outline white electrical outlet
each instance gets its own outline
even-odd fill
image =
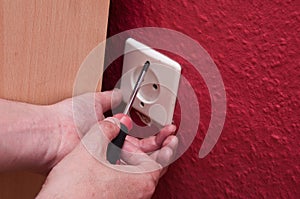
[[[163,126],[170,123],[171,125],[175,106],[181,71],[181,67],[178,63],[164,55],[145,45],[131,38],[126,40],[121,83],[120,88],[122,90],[124,103],[128,103],[129,98],[142,68],[146,61],[150,61],[150,66],[135,100],[132,107],[144,115],[149,117],[153,122]]]

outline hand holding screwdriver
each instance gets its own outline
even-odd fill
[[[110,163],[114,164],[120,159],[121,151],[122,148],[126,137],[129,131],[132,127],[132,122],[129,116],[128,115],[136,96],[143,81],[147,71],[150,65],[150,61],[146,61],[142,69],[134,88],[130,97],[129,101],[124,110],[123,114],[116,114],[114,117],[120,120],[120,131],[116,138],[115,137],[109,145],[108,144],[107,155],[107,159]]]

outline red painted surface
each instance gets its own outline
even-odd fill
[[[122,31],[134,28],[149,26],[170,28],[184,33],[196,40],[205,48],[214,60],[222,75],[227,95],[227,116],[223,132],[217,144],[211,153],[203,159],[198,159],[198,153],[210,120],[210,99],[204,83],[199,77],[195,77],[191,66],[179,57],[175,58],[183,67],[183,74],[191,83],[196,90],[200,104],[201,114],[201,120],[198,133],[193,143],[183,156],[170,166],[169,171],[160,181],[153,198],[300,198],[300,164],[299,97],[300,59],[299,55],[300,15],[299,1],[244,1],[200,1],[176,0],[168,1],[154,0],[150,1],[122,0],[112,0],[109,21],[109,35],[113,35]],[[104,89],[112,88],[115,80],[119,79],[121,72],[121,66],[117,64],[114,70],[108,70],[104,79]]]

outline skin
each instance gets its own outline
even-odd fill
[[[112,123],[109,119],[99,123],[100,128],[93,127],[83,139],[83,143],[80,144],[60,162],[55,167],[50,173],[44,186],[37,198],[127,198],[150,198],[154,191],[158,181],[165,171],[159,162],[167,162],[171,161],[173,157],[173,152],[177,146],[177,139],[173,136],[163,142],[163,147],[150,155],[150,156],[143,152],[140,147],[127,141],[124,147],[127,152],[122,153],[122,159],[123,163],[119,165],[110,165],[106,160],[106,149],[109,142],[117,135],[119,130],[117,122]],[[92,147],[94,142],[102,143],[96,150]]]
[[[171,162],[178,143],[177,138],[173,135],[176,129],[174,125],[165,126],[157,135],[140,140],[131,136],[127,136],[123,149],[121,160],[118,165],[110,165],[106,159],[106,150],[108,143],[119,133],[119,120],[115,118],[108,118],[104,120],[103,113],[121,102],[121,95],[119,91],[98,93],[89,93],[48,106],[40,106],[0,99],[0,123],[1,127],[0,132],[0,171],[29,170],[45,174],[50,173],[38,197],[39,198],[149,198],[153,193],[158,180],[167,170],[162,167]],[[132,121],[127,119],[127,124]]]

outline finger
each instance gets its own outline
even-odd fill
[[[129,132],[132,128],[133,126],[132,122],[133,123],[131,118],[127,115],[122,113],[119,113],[113,116],[113,117],[118,119],[121,123],[127,127],[127,128]]]
[[[134,152],[136,151],[138,147],[138,143],[139,141],[138,139],[127,135],[125,139],[124,146],[123,144],[122,150],[128,152]],[[133,140],[134,142],[131,141]]]
[[[156,141],[156,143],[161,145],[166,138],[170,135],[174,134],[176,130],[176,126],[172,124],[170,125],[165,126],[162,130],[161,128],[161,130],[156,137],[155,143]]]
[[[178,138],[175,136],[170,136],[164,141],[163,146],[160,150],[158,150],[151,154],[151,158],[155,159],[156,161],[164,167],[168,166],[174,159],[178,145]]]
[[[113,117],[109,117],[103,120],[104,121],[99,122],[99,127],[100,129],[103,133],[106,138],[107,144],[113,140],[118,134],[120,130],[120,121],[117,119]]]
[[[72,98],[72,103],[73,115],[75,122],[80,134],[80,136],[83,136],[91,127],[91,126],[99,121],[104,119],[103,113],[113,107],[117,106],[120,102],[122,98],[122,96],[121,92],[117,89],[116,89],[112,91],[101,92],[97,93],[88,93]]]
[[[139,171],[147,172],[154,171],[162,168],[161,167],[161,166],[147,155],[146,153],[142,152],[139,148],[132,144],[128,142],[127,145],[127,150],[123,150],[125,149],[123,148],[121,156],[123,161],[127,164],[136,166],[140,169]]]
[[[120,124],[118,119],[110,117],[109,117],[95,125],[90,129],[88,133],[84,136],[82,140],[82,144],[85,146],[89,153],[99,160],[106,160],[106,153],[108,144],[117,136],[119,132],[120,127],[119,129]]]
[[[132,156],[142,154],[144,154],[138,147],[133,144],[129,142],[125,143],[124,143],[122,150],[121,155],[122,160],[128,164],[133,165],[138,165],[139,163],[139,161],[136,162],[137,159],[136,158],[132,158]]]
[[[138,143],[138,145],[137,145],[142,151],[146,153],[156,151],[154,150],[160,149],[165,139],[169,136],[175,133],[176,129],[176,126],[174,125],[168,125],[166,126],[160,130],[160,132],[155,136],[150,136],[150,137],[139,140],[139,142],[135,142],[137,141],[131,137],[127,136],[128,137],[127,140],[132,142],[133,143]]]
[[[136,146],[134,147],[139,147],[140,142],[139,144],[140,140],[140,139],[134,137],[129,135],[127,135],[125,140],[124,147],[126,143],[126,142],[130,142],[132,144]]]
[[[139,148],[129,142],[127,144],[129,151],[122,150],[122,163],[127,165],[125,167],[124,164],[122,168],[119,167],[120,170],[129,172],[134,173],[148,173],[152,176],[153,180],[157,183],[159,179],[163,174],[162,175],[163,170],[165,172],[161,165],[139,149]]]
[[[115,107],[120,104],[120,103],[122,99],[122,94],[120,90],[119,89],[115,89],[111,91],[100,92],[95,94],[96,110],[98,114],[98,109],[99,111],[100,112],[105,112]],[[102,107],[99,107],[100,106]]]

